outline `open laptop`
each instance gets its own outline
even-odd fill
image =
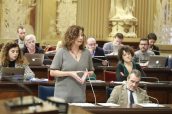
[[[24,78],[25,68],[21,68],[7,67],[2,67],[1,70],[1,80],[6,81],[13,81],[24,80]]]
[[[98,66],[102,66],[102,61],[107,59],[106,58],[105,56],[95,56],[93,57],[92,58],[92,59],[94,67]]]
[[[42,66],[43,64],[44,58],[44,54],[37,53],[33,54],[25,53],[25,56],[28,61],[30,66]]]
[[[167,58],[169,57],[157,55],[153,55],[155,56],[150,56],[149,59],[148,68],[165,68],[166,66]]]

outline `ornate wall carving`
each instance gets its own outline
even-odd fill
[[[157,12],[155,16],[154,27],[154,32],[157,34],[158,38],[158,43],[163,44],[172,44],[172,1],[170,0],[157,0],[156,8]]]
[[[30,13],[33,8],[36,4],[35,5],[35,0],[1,0],[2,2],[1,18],[0,33],[2,39],[15,39],[16,37],[16,30],[19,25],[25,25],[26,29],[27,29],[27,33],[33,33],[33,28],[30,24]]]
[[[61,35],[59,36],[63,36],[65,32],[70,25],[74,25],[76,24],[77,10],[77,0],[57,0],[57,23],[56,27],[57,25],[57,33]]]

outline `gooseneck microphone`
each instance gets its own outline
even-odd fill
[[[159,102],[157,98],[150,96],[146,94],[141,93],[141,95],[145,96],[152,99],[156,101],[157,105],[158,108],[159,106]]]
[[[97,104],[97,101],[94,89],[89,76],[88,75],[89,82],[93,93],[95,104]],[[86,71],[88,71],[87,68]]]

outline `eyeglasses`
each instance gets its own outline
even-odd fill
[[[91,43],[93,44],[87,44],[90,46],[96,46],[98,44],[95,43]]]
[[[147,44],[139,44],[142,45],[149,45]]]

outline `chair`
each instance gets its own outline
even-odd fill
[[[49,97],[54,96],[54,86],[44,86],[40,85],[39,87],[38,85],[38,97],[42,99],[42,100],[46,100],[48,96]]]
[[[104,71],[104,81],[108,82],[112,81],[116,81],[117,80],[116,77],[116,72],[110,71]]]

